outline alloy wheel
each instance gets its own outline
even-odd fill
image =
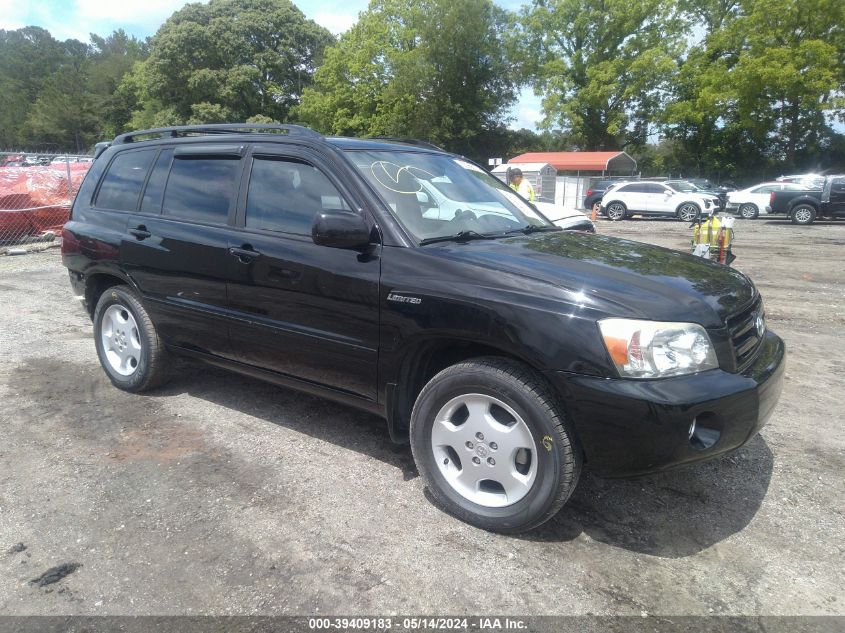
[[[120,304],[114,304],[109,306],[102,318],[100,332],[102,344],[106,359],[112,370],[123,376],[131,376],[137,369],[140,363],[142,348],[138,327],[134,317],[128,308]]]
[[[537,476],[537,457],[536,446],[528,425],[514,409],[498,398],[482,394],[465,394],[452,399],[443,406],[436,416],[431,432],[431,446],[439,471],[450,487],[469,501],[487,507],[503,507],[516,503],[528,494]]]

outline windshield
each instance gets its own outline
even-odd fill
[[[693,183],[686,181],[671,181],[664,184],[677,191],[682,192],[689,192],[698,191],[701,189]]]
[[[555,226],[503,183],[472,163],[448,155],[403,151],[369,151],[347,150],[347,155],[382,198],[405,228],[419,241],[470,233],[484,235],[501,235],[507,232],[528,227],[544,228]]]

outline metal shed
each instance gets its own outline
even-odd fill
[[[518,168],[523,172],[523,177],[531,183],[535,190],[537,201],[550,202],[555,201],[557,171],[550,163],[538,162],[520,162],[512,161],[507,164],[499,165],[493,169],[492,173],[506,184],[510,184],[510,173],[512,169]]]
[[[604,178],[613,177],[630,177],[636,174],[637,163],[630,155],[621,151],[597,152],[535,152],[523,154],[513,158],[507,165],[522,163],[545,163],[551,165],[557,172],[555,197],[553,201],[568,208],[581,208],[584,195],[593,183]]]

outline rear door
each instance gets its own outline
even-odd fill
[[[196,143],[164,147],[159,153],[145,188],[138,211],[130,217],[121,250],[123,265],[144,295],[145,303],[163,339],[173,345],[204,353],[231,357],[228,335],[227,310],[227,283],[235,271],[235,259],[228,251],[242,172],[244,147],[233,144]]]
[[[253,149],[238,214],[239,232],[228,245],[244,255],[229,286],[229,307],[239,322],[231,328],[232,345],[240,361],[368,399],[375,399],[379,328],[379,287],[381,247],[375,244],[368,253],[316,245],[310,237],[315,214],[327,209],[353,210],[366,215],[337,165],[325,163],[323,158],[307,150],[273,147]]]
[[[760,213],[765,213],[770,204],[771,193],[783,190],[785,186],[782,184],[770,184],[757,187],[749,192],[747,201],[755,205]]]
[[[622,200],[630,212],[645,212],[647,209],[647,196],[645,188],[645,183],[632,183],[621,186],[615,193],[619,195],[608,194],[609,197]]]

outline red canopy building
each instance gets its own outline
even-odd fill
[[[593,172],[585,175],[633,175],[638,167],[635,160],[625,152],[617,151],[607,152],[532,152],[523,154],[510,159],[508,163],[547,163],[551,165],[557,170],[559,175],[563,172]]]

